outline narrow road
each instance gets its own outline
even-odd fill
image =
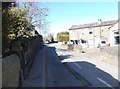
[[[41,50],[40,51],[36,57],[36,58],[31,69],[27,78],[23,83],[21,87],[80,87],[89,86],[89,85],[86,81],[81,78],[80,80],[80,78],[76,78],[74,74],[73,76],[73,73],[72,73],[61,63],[59,58],[56,53],[55,48],[56,47],[46,47],[46,46]]]
[[[98,61],[98,59],[94,59],[88,58],[84,56],[80,53],[68,50],[64,48],[60,47],[56,44],[52,44],[51,46],[56,46],[56,49],[57,53],[61,60],[61,62],[66,64],[67,65],[77,73],[80,75],[92,85],[92,87],[108,87],[112,89],[118,89],[119,85],[118,86],[119,82],[120,84],[118,76],[119,74],[118,75],[119,71],[118,73],[118,67],[110,64],[108,64],[104,62]]]

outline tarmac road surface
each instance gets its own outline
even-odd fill
[[[48,47],[46,46],[41,50],[40,51],[36,57],[36,58],[31,69],[27,78],[23,83],[21,87],[85,87],[89,86],[88,82],[83,79],[79,77],[80,78],[76,78],[76,76],[67,69],[64,64],[61,63],[59,58],[57,54],[56,55],[55,47]]]

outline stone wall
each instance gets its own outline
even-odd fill
[[[101,54],[101,61],[104,61],[113,65],[114,65],[118,66],[118,60],[119,56],[118,53],[119,55],[118,50],[118,46],[111,47],[107,46],[104,46],[106,47],[102,47],[100,50]]]
[[[75,45],[71,44],[67,45],[68,44],[64,45],[66,44],[62,45],[59,45],[58,48],[66,49],[78,52],[80,53],[85,52],[84,55],[84,56],[89,58],[98,60],[99,61],[105,62],[112,65],[119,66],[120,66],[120,65],[117,64],[120,64],[120,61],[118,60],[120,56],[119,49],[120,49],[120,45],[119,47],[117,46],[112,47],[108,46],[106,46],[99,48],[83,48],[79,45]]]
[[[35,36],[37,37],[33,37],[26,39],[28,38],[24,38],[24,41],[23,38],[17,39],[19,40],[14,41],[11,47],[11,50],[14,51],[15,54],[13,54],[2,59],[2,87],[18,87],[19,83],[19,72],[21,68],[23,71],[23,76],[25,80],[27,76],[27,75],[30,70],[30,68],[31,68],[37,54],[40,49],[42,49],[43,45],[43,41],[41,36]]]
[[[82,52],[82,46],[81,45],[71,44],[59,44],[58,47],[59,48],[70,50],[78,52]]]
[[[19,74],[20,64],[20,60],[16,54],[12,54],[14,55],[11,55],[7,57],[4,58],[2,62],[2,87],[17,87],[19,84]]]
[[[0,37],[0,89],[2,85],[2,42],[1,38],[3,37]],[[0,34],[1,36],[1,32]]]
[[[73,45],[73,51],[80,52],[81,54],[82,50],[82,46],[80,45]]]

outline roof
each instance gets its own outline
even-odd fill
[[[98,22],[86,24],[76,25],[72,25],[70,29],[68,30],[72,30],[86,28],[97,27],[104,26],[108,26],[113,25],[119,21],[117,20],[113,20],[109,21],[102,21],[101,24],[98,24]]]

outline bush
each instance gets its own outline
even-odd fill
[[[68,50],[73,50],[74,46],[73,44],[68,44]]]

